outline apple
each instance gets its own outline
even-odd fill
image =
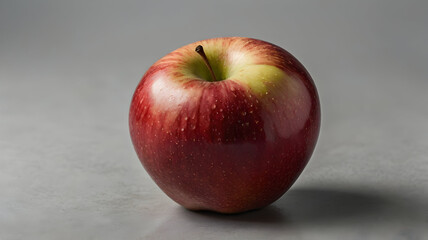
[[[310,158],[316,144],[320,127],[320,104],[316,88],[309,74],[298,60],[282,48],[267,42],[255,39],[239,37],[226,37],[205,40],[186,45],[166,55],[150,67],[138,85],[132,99],[129,116],[130,135],[136,152],[144,167],[154,181],[168,196],[179,204],[190,210],[208,210],[223,213],[236,213],[261,208],[270,204],[279,198],[290,188],[302,171]]]

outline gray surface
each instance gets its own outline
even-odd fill
[[[428,16],[428,1],[321,1],[265,2],[223,1],[172,3],[150,3],[146,1],[53,1],[0,1],[0,239],[377,239],[428,239],[428,233]],[[316,150],[308,166],[291,190],[273,205],[262,210],[233,216],[191,212],[184,210],[169,199],[157,188],[142,168],[131,145],[127,124],[128,109],[132,93],[145,70],[156,60],[165,54],[185,44],[206,38],[231,35],[255,37],[275,43],[287,49],[303,62],[316,82],[322,101],[322,131]]]

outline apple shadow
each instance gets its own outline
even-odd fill
[[[250,223],[285,224],[330,224],[334,222],[339,222],[348,219],[357,219],[367,220],[374,217],[383,212],[387,209],[391,208],[390,196],[384,195],[377,193],[349,188],[345,189],[329,188],[296,188],[290,190],[281,198],[271,205],[262,209],[236,214],[229,214],[229,215],[206,211],[191,211],[183,209],[184,215],[188,218],[204,218],[219,221],[245,222]]]
[[[288,217],[292,223],[306,225],[310,224],[319,225],[326,225],[344,221],[350,219],[357,219],[366,221],[374,218],[385,211],[385,209],[390,207],[392,203],[386,194],[372,192],[359,189],[355,189],[349,188],[345,189],[327,188],[298,188],[291,190],[275,203],[278,208],[282,209],[282,213]]]
[[[264,208],[260,209],[253,210],[241,213],[231,214],[225,214],[209,211],[195,211],[183,209],[185,216],[191,218],[195,217],[195,216],[212,220],[225,221],[239,222],[256,223],[267,223],[272,224],[285,222],[287,221],[286,216],[282,213],[281,209],[271,205]]]
[[[420,223],[423,217],[417,210],[426,208],[418,203],[405,200],[397,193],[385,191],[373,191],[365,190],[360,187],[347,186],[333,187],[297,187],[290,190],[281,198],[271,205],[261,209],[237,214],[223,214],[206,211],[192,211],[179,207],[156,229],[148,235],[162,239],[170,239],[180,235],[183,239],[192,238],[194,233],[188,229],[197,229],[198,234],[218,232],[225,233],[233,232],[250,233],[252,228],[265,233],[278,233],[298,236],[297,229],[317,227],[330,227],[338,224],[343,225],[354,226],[356,222],[378,224],[381,219],[399,220],[403,224],[405,220],[411,225]]]

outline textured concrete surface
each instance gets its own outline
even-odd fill
[[[167,3],[139,1],[0,1],[0,239],[377,239],[428,239],[428,30],[427,1],[320,1],[262,2],[226,1]],[[317,148],[309,164],[292,189],[273,205],[259,211],[230,216],[185,211],[159,190],[141,166],[132,147],[128,133],[127,116],[132,93],[145,70],[161,56],[185,44],[206,38],[233,35],[254,37],[269,41],[286,48],[306,66],[317,84],[322,104],[322,129]]]

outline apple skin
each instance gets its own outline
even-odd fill
[[[318,138],[320,126],[320,103],[315,85],[309,74],[300,62],[284,49],[267,42],[250,38],[229,37],[210,39],[196,42],[175,50],[159,60],[148,69],[136,89],[130,107],[129,120],[130,134],[135,150],[145,169],[160,188],[173,200],[190,210],[208,210],[223,213],[236,213],[261,208],[270,204],[282,196],[296,180],[306,165],[311,156]],[[214,81],[210,77],[201,57],[194,51],[197,45],[203,45],[208,59],[220,81]]]

